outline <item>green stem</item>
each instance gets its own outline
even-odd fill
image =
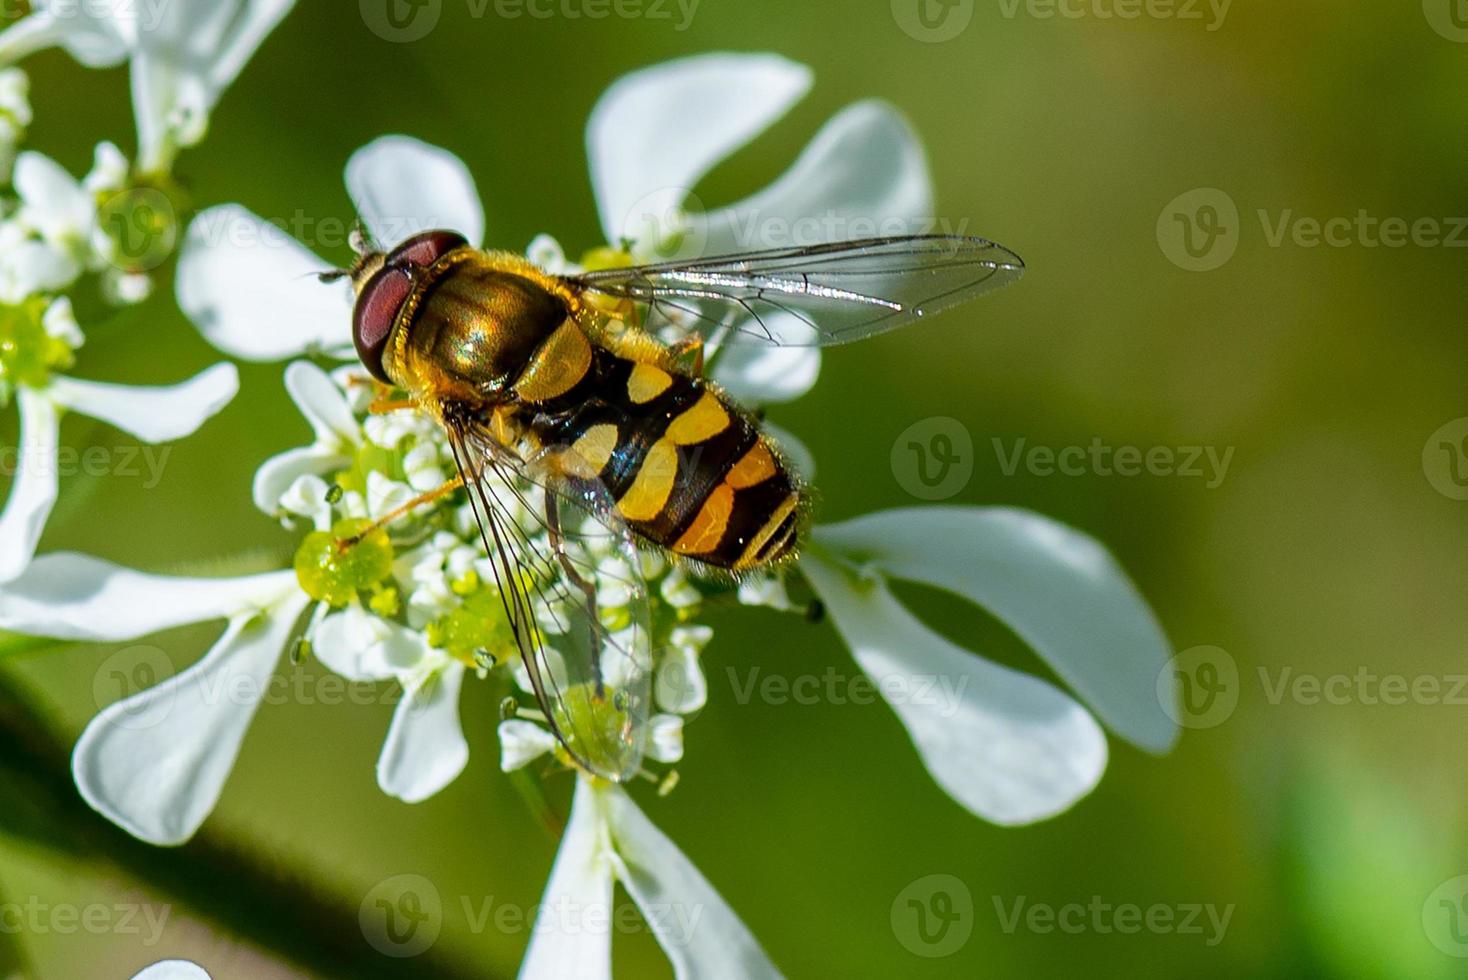
[[[404,962],[381,955],[367,943],[359,925],[357,906],[256,851],[206,832],[178,848],[157,848],[128,835],[90,808],[73,788],[66,744],[12,677],[0,672],[0,833],[41,845],[83,864],[106,863],[181,903],[189,914],[211,919],[240,936],[320,976],[387,980],[404,976]],[[412,976],[450,979],[486,976],[481,966],[471,970],[432,950],[411,961]]]

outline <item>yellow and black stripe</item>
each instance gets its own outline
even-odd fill
[[[703,380],[661,365],[629,358],[591,343],[574,321],[569,319],[541,343],[513,388],[525,423],[541,444],[571,446],[610,490],[620,513],[634,531],[656,545],[709,566],[735,572],[763,567],[791,554],[796,544],[801,502],[800,487],[754,421]]]

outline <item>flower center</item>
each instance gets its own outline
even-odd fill
[[[42,318],[48,302],[39,297],[32,297],[16,305],[0,304],[0,382],[7,386],[22,384],[35,388],[45,387],[53,371],[67,369],[74,363],[73,348],[64,340],[47,333]]]
[[[431,645],[472,666],[486,666],[483,661],[486,656],[493,658],[497,663],[506,661],[517,653],[515,641],[503,609],[502,599],[496,589],[480,584],[471,572],[462,583],[455,583],[454,590],[465,596],[458,606],[428,625],[426,635]]]
[[[372,589],[388,577],[392,570],[394,550],[386,532],[380,528],[357,538],[373,524],[367,518],[340,519],[329,531],[315,531],[303,540],[294,558],[294,568],[302,589],[313,598],[336,607],[344,606],[361,591]]]

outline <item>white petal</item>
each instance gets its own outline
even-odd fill
[[[95,220],[95,202],[77,180],[56,162],[38,152],[26,151],[18,155],[14,170],[14,185],[22,204],[21,220],[54,244],[86,236]]]
[[[464,163],[451,152],[407,136],[393,135],[379,138],[356,151],[349,160],[345,177],[348,190],[360,216],[381,248],[390,249],[412,235],[426,230],[451,229],[460,232],[472,245],[482,243],[484,230],[483,208],[472,177]]]
[[[58,494],[58,413],[54,405],[42,394],[22,385],[17,388],[17,399],[21,423],[20,443],[15,461],[15,476],[3,509],[0,513],[0,583],[21,575],[31,561]]]
[[[462,731],[459,715],[459,695],[465,667],[460,661],[448,660],[443,668],[430,675],[426,681],[407,693],[397,706],[377,767],[379,787],[388,794],[411,804],[425,800],[453,781],[468,763],[468,746]]]
[[[209,342],[222,351],[245,360],[276,361],[315,350],[337,351],[352,345],[350,291],[341,284],[321,284],[315,275],[333,268],[281,230],[238,205],[222,205],[202,212],[192,220],[180,251],[176,287],[177,302]]]
[[[1167,751],[1176,739],[1177,727],[1156,696],[1156,678],[1171,655],[1160,625],[1123,570],[1099,543],[1075,530],[1035,514],[1007,508],[931,507],[893,510],[816,530],[818,544],[861,557],[889,575],[953,591],[990,611],[1030,644],[1114,731],[1140,747],[1155,752]]]
[[[703,708],[707,700],[707,684],[695,652],[685,648],[672,647],[668,650],[658,668],[655,678],[654,691],[657,705],[665,710],[685,715]]]
[[[813,481],[818,473],[815,457],[808,447],[792,432],[767,420],[763,427],[765,431],[774,441],[784,462],[790,465],[801,478],[807,482]]]
[[[522,980],[611,980],[611,925],[613,873],[606,846],[602,796],[587,779],[578,778],[569,819],[532,930],[532,937],[518,976]]]
[[[256,471],[252,486],[252,497],[256,507],[266,514],[275,514],[283,496],[301,476],[312,475],[319,476],[342,469],[352,463],[349,456],[328,452],[313,445],[285,451],[268,459]]]
[[[319,442],[330,448],[353,447],[361,443],[361,429],[343,392],[325,371],[309,361],[296,361],[288,365],[284,374],[285,387],[297,407],[310,424]]]
[[[747,928],[685,855],[641,813],[625,792],[615,786],[604,793],[611,838],[622,865],[618,877],[643,914],[680,980],[750,980],[781,976]]]
[[[62,296],[53,300],[47,307],[42,317],[43,326],[49,336],[62,340],[74,349],[80,347],[84,342],[84,336],[76,319],[70,297]]]
[[[1048,683],[989,662],[953,644],[918,622],[879,581],[849,582],[847,571],[809,552],[801,564],[854,656],[906,727],[924,763],[940,786],[969,810],[1000,825],[1025,824],[1060,813],[1093,789],[1104,771],[1108,750],[1102,729],[1080,705]]]
[[[219,363],[184,382],[168,386],[147,386],[104,383],[57,376],[50,389],[56,401],[79,413],[106,421],[146,442],[154,443],[172,440],[191,434],[232,400],[239,388],[238,370],[233,364]]]
[[[32,239],[8,245],[0,255],[0,301],[16,303],[37,292],[54,292],[68,287],[81,273],[81,267],[71,256],[44,242]]]
[[[208,65],[208,79],[216,99],[228,85],[233,82],[267,36],[294,7],[296,0],[248,0],[238,18],[232,18],[229,31]]]
[[[524,719],[510,719],[500,723],[498,730],[501,747],[501,770],[507,772],[514,771],[554,749],[557,743],[555,738],[546,728]]]
[[[684,743],[683,739],[684,721],[678,715],[658,714],[649,720],[647,753],[650,758],[663,763],[676,763],[684,756]]]
[[[11,63],[36,50],[53,45],[63,46],[79,63],[92,68],[113,67],[126,59],[130,42],[137,34],[128,20],[125,4],[62,3],[62,9],[54,14],[41,9],[23,18],[0,35],[0,63]]]
[[[808,91],[811,84],[810,69],[775,55],[715,53],[671,61],[632,73],[611,84],[595,107],[588,122],[587,139],[592,181],[604,233],[610,243],[635,233],[647,214],[660,215],[678,207],[700,178],[721,160],[768,127]]]
[[[73,753],[73,774],[82,797],[93,807],[133,835],[151,843],[166,845],[186,842],[212,811],[236,758],[246,730],[264,693],[284,644],[308,598],[303,594],[291,598],[263,617],[236,616],[218,642],[197,664],[156,686],[106,708],[86,727]]]
[[[211,980],[210,975],[198,965],[186,960],[166,960],[151,965],[134,975],[133,980]]]
[[[738,344],[730,347],[721,354],[712,376],[738,401],[749,406],[788,402],[801,397],[813,387],[819,375],[821,364],[821,350],[817,347],[770,347],[753,344]]]
[[[413,668],[428,654],[428,647],[420,632],[407,630],[370,613],[354,602],[343,610],[326,616],[314,631],[312,650],[323,664],[336,673],[356,681],[388,679]]]
[[[31,563],[24,574],[0,589],[0,628],[30,635],[101,642],[133,639],[176,626],[236,615],[244,610],[265,608],[299,588],[294,571],[284,571],[234,578],[195,578],[154,575],[125,568],[93,557],[69,552],[58,552],[42,556]]]
[[[933,214],[931,184],[922,146],[904,118],[887,104],[869,100],[851,106],[834,116],[809,144],[793,166],[772,185],[749,198],[708,215],[705,255],[897,234],[927,233]]]

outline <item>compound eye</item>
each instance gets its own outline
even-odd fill
[[[363,364],[374,377],[386,383],[392,383],[384,368],[383,357],[397,315],[412,288],[412,279],[405,270],[385,266],[372,276],[363,287],[356,301],[353,318],[353,338],[355,347]]]
[[[467,244],[466,238],[456,232],[445,230],[435,230],[418,234],[409,238],[397,246],[387,257],[386,265],[402,265],[427,266],[448,252]]]

